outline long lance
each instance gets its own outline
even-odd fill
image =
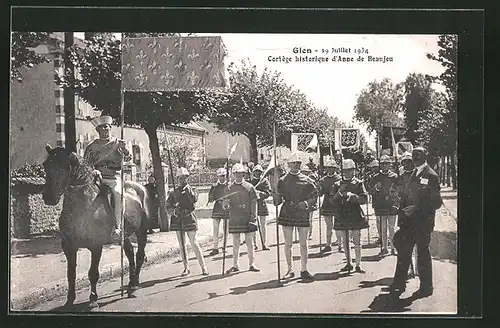
[[[226,253],[227,241],[228,227],[228,223],[229,217],[223,220],[223,252],[222,271],[222,275],[226,274],[225,273],[225,267]],[[229,191],[231,186],[230,180],[229,177],[229,163],[230,159],[236,148],[237,144],[237,142],[231,149],[226,161],[226,175],[227,191]],[[221,198],[227,198],[235,193],[230,193],[228,194]]]
[[[377,220],[377,216],[375,215],[377,226],[378,224],[379,231],[380,249],[380,253],[382,253],[383,249],[383,242],[382,238],[383,234],[382,229],[383,225],[381,216],[379,220]],[[382,132],[377,132],[377,160],[380,166],[381,149],[380,140],[380,133]],[[372,201],[373,203],[373,198]]]
[[[345,238],[344,243],[348,268],[352,267],[351,266],[350,249],[349,230],[347,229],[345,229]],[[340,159],[341,165],[341,176],[342,182],[344,181],[343,166],[343,158],[342,147],[340,147],[340,153],[341,161]],[[347,271],[350,272],[350,269]]]
[[[273,142],[274,162],[274,166],[273,183],[275,192],[277,193],[277,180],[278,168],[277,164],[276,139],[276,124],[277,123],[273,122]],[[282,281],[281,280],[280,271],[280,247],[279,234],[278,215],[279,217],[278,210],[278,205],[275,204],[276,225],[277,251],[277,266],[278,282]]]
[[[260,218],[257,218],[257,224],[260,237],[262,246],[263,248],[265,247],[263,239],[262,231],[260,223]],[[259,184],[256,184],[255,187],[256,188]]]
[[[185,244],[184,237],[184,232],[182,219],[180,211],[179,210],[178,217],[180,230],[181,242],[181,254],[183,258],[183,262],[188,260],[186,254]],[[176,186],[175,185],[175,180],[173,172],[172,162],[171,161],[170,150],[168,140],[168,139],[165,135],[165,140],[167,151],[167,157],[169,165],[170,176],[172,180],[173,192],[175,197]]]
[[[121,200],[121,209],[120,207],[121,217],[120,219],[121,225],[120,243],[121,253],[120,263],[121,267],[121,297],[125,296],[124,295],[124,236],[125,231],[124,222],[124,168],[123,170],[124,164],[124,155],[122,152],[121,157],[121,196],[120,194]],[[124,92],[123,88],[120,88],[121,112],[121,140],[124,140]]]

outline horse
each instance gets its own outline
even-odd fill
[[[91,286],[88,309],[92,310],[99,307],[96,287],[99,277],[99,263],[101,258],[103,245],[112,243],[111,233],[115,222],[112,208],[107,198],[110,193],[110,188],[104,185],[99,186],[93,167],[75,153],[61,147],[52,147],[47,144],[46,149],[48,155],[43,164],[46,174],[46,182],[43,188],[43,199],[46,205],[55,206],[63,195],[63,206],[59,219],[59,227],[62,243],[62,248],[67,260],[67,272],[68,290],[67,299],[64,309],[73,309],[76,296],[75,291],[77,252],[80,248],[87,248],[91,253],[91,264],[88,275]],[[134,293],[139,287],[139,276],[145,257],[145,249],[150,216],[151,202],[146,188],[139,184],[131,181],[124,181],[124,188],[124,241],[124,251],[129,263],[129,281],[127,292],[128,297],[135,297]],[[138,249],[134,260],[134,248],[129,239],[134,233],[137,239]]]

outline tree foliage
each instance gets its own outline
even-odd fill
[[[338,122],[336,118],[329,116],[326,109],[318,109],[307,98],[303,93],[289,85],[282,79],[280,72],[264,69],[260,75],[256,66],[247,60],[242,60],[239,65],[231,64],[228,68],[229,72],[230,90],[229,94],[221,105],[217,106],[217,111],[213,112],[210,121],[216,125],[219,130],[246,135],[250,141],[252,154],[252,161],[258,161],[257,147],[269,146],[273,145],[273,123],[276,123],[276,144],[290,147],[291,132],[315,133],[319,134],[319,144],[325,146],[333,137],[333,130]]]
[[[366,124],[367,128],[369,132],[380,131],[383,126],[398,126],[402,125],[403,121],[398,115],[400,113],[403,100],[402,84],[398,84],[394,85],[390,79],[386,78],[380,82],[374,81],[368,84],[367,88],[363,89],[358,97],[357,102],[354,109],[355,113],[354,118],[360,122]]]
[[[48,42],[51,38],[50,33],[44,32],[12,32],[11,35],[11,59],[10,57],[11,65],[10,72],[11,80],[16,80],[20,82],[22,81],[22,75],[21,68],[30,68],[41,63],[49,62],[48,58],[35,52],[34,49],[40,45]]]

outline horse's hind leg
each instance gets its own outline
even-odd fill
[[[77,255],[77,249],[73,247],[71,243],[66,241],[63,238],[62,245],[63,251],[66,257],[67,265],[67,273],[68,289],[67,300],[64,306],[66,308],[72,308],[74,304],[76,298],[75,283],[76,277]]]
[[[99,277],[99,265],[102,253],[102,246],[101,246],[90,249],[91,253],[91,265],[88,274],[89,280],[91,284],[91,292],[89,298],[89,309],[93,309],[99,307],[97,302],[98,298],[98,293],[97,295],[96,287]]]
[[[134,288],[133,290],[133,284],[135,273],[135,267],[134,250],[129,238],[125,238],[127,239],[124,239],[124,251],[126,255],[129,262],[129,282],[127,292],[129,297],[132,297],[135,290]]]
[[[138,247],[136,255],[136,260],[137,262],[135,275],[134,279],[133,284],[134,287],[139,288],[139,277],[142,266],[144,262],[145,256],[145,248],[147,240],[147,228],[144,228],[140,227],[136,232]]]

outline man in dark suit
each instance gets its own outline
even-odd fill
[[[414,293],[414,297],[420,298],[429,296],[433,294],[432,265],[429,246],[435,222],[435,212],[442,204],[438,174],[426,163],[427,151],[422,147],[416,147],[413,151],[412,155],[415,168],[409,179],[406,190],[400,194],[400,206],[398,222],[399,229],[394,236],[394,244],[398,251],[398,257],[395,275],[390,288],[391,293],[400,294],[405,291],[407,275],[414,246],[416,244],[418,256],[417,265],[420,281],[420,289]]]

